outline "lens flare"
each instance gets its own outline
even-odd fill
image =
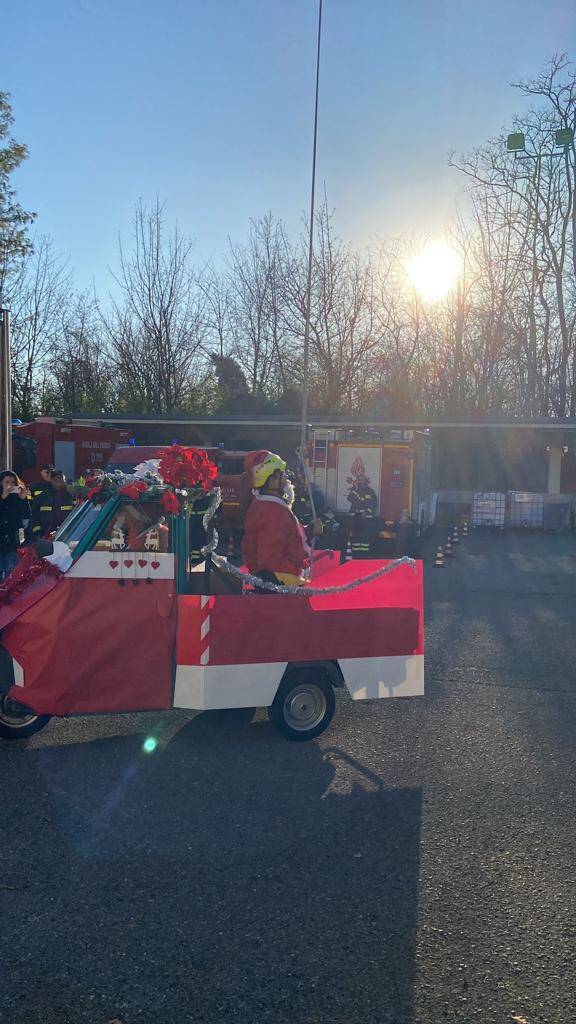
[[[157,740],[151,736],[146,738],[143,744],[143,751],[149,754],[153,753],[156,749],[158,744]]]
[[[414,287],[425,301],[436,301],[445,297],[455,285],[462,272],[462,261],[458,253],[446,243],[438,242],[426,246],[418,256],[411,260],[406,269]]]

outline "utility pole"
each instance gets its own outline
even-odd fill
[[[315,190],[318,113],[320,58],[322,23],[322,0],[319,0],[316,57],[316,70],[313,139],[309,234],[307,280],[305,325],[303,355],[303,375],[300,448],[301,457],[304,459],[307,440],[309,394],[309,361],[311,302],[315,206]]]
[[[10,314],[8,309],[1,307],[0,312],[0,469],[12,469],[12,417],[11,394],[11,362],[10,339]]]

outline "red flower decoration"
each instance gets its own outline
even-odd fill
[[[161,502],[164,509],[168,514],[179,514],[181,510],[181,506],[179,501],[174,492],[170,490],[166,490],[162,495]]]
[[[218,473],[217,467],[208,457],[205,452],[201,452],[192,447],[174,445],[161,452],[160,457],[159,472],[164,482],[177,488],[191,488],[198,487],[205,491],[210,490],[213,482]]]
[[[120,489],[119,494],[128,497],[128,498],[137,500],[147,489],[147,484],[143,481],[132,483]]]
[[[99,484],[88,491],[87,496],[87,500],[91,500],[95,497],[102,492],[103,488],[101,484]]]

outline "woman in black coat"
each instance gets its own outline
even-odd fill
[[[0,580],[5,579],[12,571],[18,559],[17,551],[21,541],[20,533],[30,516],[30,506],[26,496],[26,488],[14,473],[10,471],[3,471],[0,476]]]

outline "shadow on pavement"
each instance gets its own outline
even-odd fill
[[[243,714],[213,712],[187,722],[167,743],[164,718],[158,725],[159,746],[152,756],[142,753],[143,735],[117,737],[63,746],[22,749],[8,759],[4,782],[2,962],[11,969],[0,990],[0,1009],[13,1024],[102,1024],[116,1017],[127,1024],[174,1024],[219,1022],[316,1024],[410,1024],[412,1020],[419,867],[421,790],[385,790],[379,778],[335,748],[323,753],[318,744],[288,744],[263,721],[248,725]]]

